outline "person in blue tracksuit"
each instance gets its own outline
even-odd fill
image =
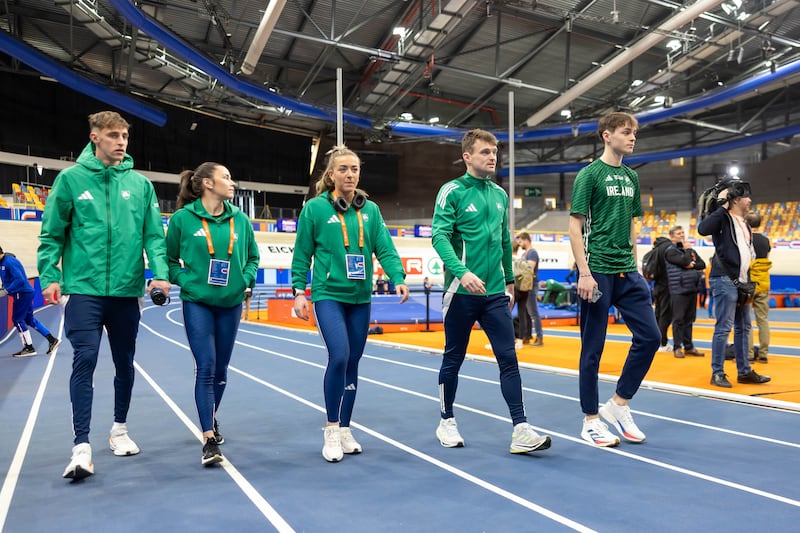
[[[48,340],[47,355],[52,354],[61,341],[57,338],[39,321],[33,315],[33,302],[34,292],[23,266],[13,254],[5,252],[0,246],[0,276],[4,289],[13,300],[12,320],[22,342],[22,349],[12,355],[16,357],[29,357],[38,354],[33,344],[29,326],[33,328]]]

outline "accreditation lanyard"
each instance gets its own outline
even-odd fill
[[[344,244],[346,251],[350,250],[349,249],[349,240],[347,228],[343,214],[337,211],[337,214],[340,220],[342,229]],[[364,243],[364,239],[363,218],[360,210],[356,210],[357,217],[359,226],[359,249],[363,251]]]
[[[205,233],[209,254],[214,259],[215,249],[210,234],[209,226],[206,219],[201,219],[201,220]],[[229,220],[230,233],[229,236],[229,243],[227,251],[229,260],[231,258],[233,250],[235,238],[233,216]]]

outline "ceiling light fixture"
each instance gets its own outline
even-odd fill
[[[682,48],[682,45],[679,39],[672,39],[666,43],[666,48],[673,52],[674,52]]]

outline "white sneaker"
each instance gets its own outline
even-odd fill
[[[659,352],[666,353],[672,352],[674,351],[673,346],[672,344],[668,343],[666,345],[662,346],[659,347],[657,351]]]
[[[616,404],[613,399],[609,399],[606,403],[599,408],[599,412],[600,416],[613,426],[626,441],[637,443],[643,442],[646,438],[645,434],[635,425],[628,405],[622,406]]]
[[[441,419],[438,427],[436,431],[436,436],[439,440],[442,446],[447,447],[464,447],[464,440],[458,431],[457,424],[454,417],[446,419]]]
[[[115,422],[110,432],[109,442],[111,451],[112,450],[116,456],[128,456],[138,454],[140,450],[133,440],[128,435],[127,428],[125,423],[117,423]]]
[[[323,428],[324,432],[324,445],[322,451],[323,457],[329,462],[339,462],[343,457],[343,451],[341,441],[341,435],[339,426],[326,426]]]
[[[581,433],[581,437],[586,441],[600,447],[614,447],[618,445],[620,441],[618,437],[610,433],[606,424],[599,418],[594,418],[590,420],[584,419]]]
[[[521,339],[515,339],[515,349],[518,350],[522,348],[523,346],[523,340]]]
[[[89,443],[81,443],[72,447],[72,454],[70,462],[63,473],[63,477],[68,479],[79,480],[94,474],[94,467],[91,454],[91,447]]]
[[[549,448],[551,444],[551,437],[539,435],[529,423],[526,422],[515,425],[512,435],[512,439],[510,447],[510,453],[525,453],[540,450],[545,450]]]
[[[349,427],[340,427],[340,441],[342,450],[344,454],[358,454],[362,452],[362,446],[355,440]]]

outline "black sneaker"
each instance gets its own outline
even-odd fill
[[[203,447],[203,451],[201,464],[205,466],[209,466],[222,461],[223,457],[221,453],[214,437],[208,437]]]
[[[25,345],[21,350],[11,355],[14,357],[28,357],[37,355],[35,348],[31,345]]]
[[[215,439],[217,444],[220,445],[224,443],[225,441],[224,437],[220,434],[218,422],[217,422],[215,418],[213,426],[214,436]]]
[[[711,384],[719,387],[728,388],[732,388],[732,384],[728,380],[726,374],[720,372],[713,374],[711,380]]]
[[[771,378],[768,376],[763,376],[758,374],[751,369],[749,373],[743,374],[738,375],[737,382],[743,384],[762,384],[771,381]]]
[[[61,340],[52,336],[48,340],[49,344],[48,346],[47,355],[51,355],[56,348],[60,345],[61,341]]]

